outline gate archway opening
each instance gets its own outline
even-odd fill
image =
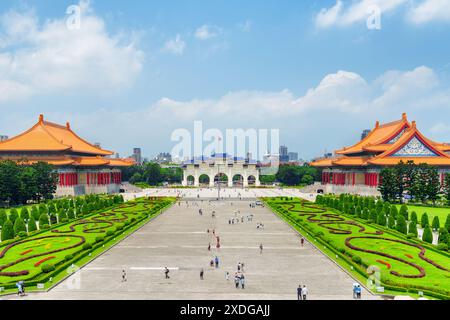
[[[210,183],[210,177],[208,175],[204,174],[202,174],[201,176],[200,174],[199,181],[199,185],[202,187],[208,187]]]
[[[233,176],[233,187],[237,187],[242,188],[244,185],[244,178],[241,174],[237,174]]]
[[[188,186],[194,186],[195,184],[195,177],[191,175],[187,177],[187,180]]]
[[[256,184],[256,180],[255,176],[251,175],[248,178],[248,185],[251,186],[255,186]]]
[[[227,175],[223,173],[220,173],[216,175],[214,179],[214,185],[217,186],[227,187],[228,185],[228,180],[229,180]]]

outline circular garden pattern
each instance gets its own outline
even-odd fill
[[[350,218],[345,215],[337,213],[311,203],[297,199],[278,199],[265,199],[268,205],[288,219],[289,222],[299,226],[316,237],[323,239],[324,243],[350,258],[353,263],[366,267],[371,266],[378,266],[381,271],[381,278],[384,283],[407,288],[413,288],[435,291],[441,294],[450,295],[450,260],[448,256],[431,249],[417,241],[410,241],[391,232],[359,220]]]

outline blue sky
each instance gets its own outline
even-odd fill
[[[384,121],[397,120],[403,111],[417,121],[420,129],[433,139],[450,142],[450,97],[450,0],[258,1],[115,1],[97,0],[77,2],[56,0],[38,1],[1,0],[0,8],[0,134],[14,135],[32,125],[40,113],[45,113],[47,119],[58,122],[71,121],[74,128],[83,136],[125,156],[129,155],[133,147],[142,147],[145,155],[150,157],[162,151],[170,151],[174,144],[170,140],[171,132],[178,128],[192,129],[194,120],[202,120],[205,128],[279,128],[281,141],[306,159],[356,142],[363,129],[372,127],[377,119]],[[82,10],[79,30],[68,30],[66,10],[72,4],[80,5]],[[381,12],[381,30],[368,29],[366,22],[374,5]]]

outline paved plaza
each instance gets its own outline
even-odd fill
[[[217,199],[220,195],[220,199],[224,200],[235,199],[247,199],[249,200],[264,197],[298,197],[309,200],[315,201],[315,194],[308,194],[303,192],[299,189],[291,188],[249,188],[245,189],[241,188],[223,188],[219,190],[216,188],[150,188],[137,193],[128,193],[124,194],[124,198],[127,200],[140,197],[163,197],[167,196],[172,197],[176,197],[192,199],[200,198],[201,199]]]
[[[307,285],[310,292],[309,299],[351,299],[353,279],[315,248],[307,243],[301,248],[299,235],[269,210],[261,207],[249,208],[253,200],[231,201],[219,201],[197,200],[195,201],[180,201],[162,215],[155,219],[51,290],[46,293],[31,293],[24,299],[189,299],[198,300],[225,299],[229,300],[250,299],[296,299],[296,290],[299,284]],[[244,272],[246,279],[246,289],[235,289],[233,278],[239,262],[244,263]],[[211,268],[209,263],[216,255],[219,259],[219,268]],[[216,249],[216,239],[212,233],[213,229],[220,240],[221,248]],[[170,270],[170,279],[165,279],[163,269],[167,266]],[[375,299],[373,295],[363,291],[363,299]],[[122,283],[122,269],[126,269],[127,281]],[[241,220],[238,224],[228,224],[232,218]],[[204,280],[200,280],[200,270],[204,268]],[[264,224],[264,229],[257,229],[258,222]],[[225,272],[230,273],[230,280],[226,281]],[[253,215],[253,221],[246,221],[249,215]],[[16,295],[4,298],[17,299]],[[258,247],[263,243],[263,253]],[[199,209],[203,209],[203,215],[199,215]],[[211,217],[214,210],[217,217]],[[212,248],[208,251],[209,242]]]

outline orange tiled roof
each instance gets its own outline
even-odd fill
[[[310,163],[311,166],[318,167],[328,167],[333,165],[333,160],[336,160],[332,158],[322,158],[324,159],[319,159]]]
[[[17,136],[2,142],[0,142],[0,151],[26,152],[41,151],[69,151],[104,156],[113,154],[113,152],[101,149],[89,143],[78,136],[70,129],[69,123],[65,126],[60,125],[45,121],[41,115],[38,122],[32,128]]]
[[[406,128],[411,127],[407,119],[406,114],[403,114],[402,119],[398,121],[391,122],[386,124],[380,125],[378,120],[375,127],[367,136],[367,137],[360,141],[356,144],[350,147],[347,147],[336,151],[336,154],[345,155],[364,152],[364,151],[368,151],[365,148],[376,146],[387,143],[394,138]]]
[[[428,139],[418,130],[415,122],[413,122],[412,127],[405,132],[402,137],[383,153],[369,160],[368,163],[376,165],[395,165],[402,161],[404,162],[411,161],[418,164],[425,163],[432,165],[450,165],[450,156],[439,148],[442,144],[438,145],[432,141]],[[413,138],[417,138],[422,143],[432,152],[436,155],[431,157],[413,156],[409,157],[405,156],[400,157],[394,156],[396,152],[409,143]]]

